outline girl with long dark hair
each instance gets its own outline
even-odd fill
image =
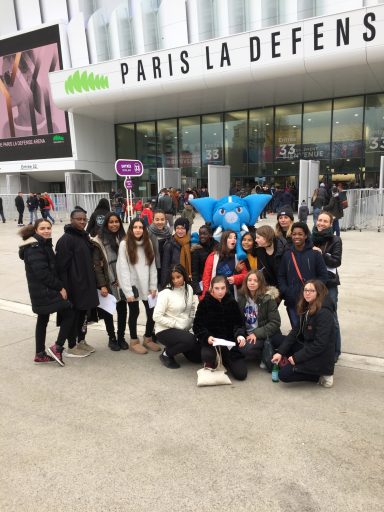
[[[153,247],[148,235],[148,231],[142,219],[134,219],[130,222],[126,238],[120,242],[117,264],[117,272],[118,282],[128,302],[129,314],[128,324],[131,338],[130,349],[137,354],[146,354],[148,349],[154,351],[161,351],[160,347],[152,339],[152,334],[154,325],[153,318],[153,308],[149,308],[148,301],[149,294],[155,299],[157,292],[157,274]],[[139,314],[139,300],[143,302],[146,312],[147,319],[144,338],[142,346],[139,340],[137,333],[137,321]]]
[[[335,343],[336,332],[334,318],[334,303],[330,298],[325,284],[318,280],[310,279],[305,284],[297,306],[297,312],[299,316],[299,324],[292,330],[279,347],[278,352],[272,357],[272,362],[278,364],[284,355],[288,357],[288,364],[282,367],[279,372],[279,379],[284,382],[305,381],[317,382],[324,387],[331,387],[333,383]]]
[[[39,218],[33,225],[29,225],[20,230],[19,234],[23,240],[19,247],[19,256],[24,262],[33,312],[37,314],[37,320],[35,333],[36,353],[34,363],[45,363],[56,361],[59,365],[64,366],[62,355],[64,344],[69,335],[72,326],[73,316],[71,305],[67,297],[67,292],[57,274],[55,258],[52,245],[52,226],[49,220]],[[60,312],[61,320],[59,333],[56,341],[48,350],[48,355],[45,349],[46,333],[50,315],[55,312]]]
[[[193,334],[189,332],[192,326],[194,314],[193,289],[189,283],[189,277],[184,267],[178,263],[170,267],[168,281],[165,288],[159,292],[153,316],[155,323],[155,331],[157,339],[166,347],[160,356],[161,361],[167,368],[174,369],[181,367],[173,358],[178,354],[183,353],[187,359],[198,362],[200,358],[200,350]]]
[[[120,242],[124,239],[125,233],[121,219],[119,215],[113,212],[108,212],[105,217],[98,234],[92,239],[95,249],[93,252],[93,259],[96,276],[97,286],[103,298],[111,294],[116,298],[116,306],[118,327],[116,336],[113,319],[113,315],[103,310],[99,309],[100,315],[103,318],[109,338],[108,346],[112,351],[127,350],[129,346],[125,340],[125,330],[127,318],[127,303],[118,281],[116,268]]]

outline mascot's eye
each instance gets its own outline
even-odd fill
[[[236,210],[237,213],[241,213],[243,210],[243,208],[241,207],[237,207]]]
[[[223,215],[227,212],[226,211],[224,208],[221,208],[219,211],[220,214]]]

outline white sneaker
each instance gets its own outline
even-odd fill
[[[259,365],[260,369],[267,369],[267,368],[264,362],[262,360]]]
[[[319,384],[324,387],[329,388],[333,386],[333,375],[322,375],[319,380]]]

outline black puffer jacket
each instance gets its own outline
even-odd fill
[[[278,287],[278,273],[281,260],[283,255],[285,251],[289,246],[287,240],[281,237],[275,237],[273,241],[274,249],[274,253],[270,258],[267,254],[265,248],[261,247],[256,247],[257,266],[258,270],[262,270],[266,281],[268,285]]]
[[[193,325],[193,331],[200,344],[207,345],[209,336],[220,338],[232,341],[236,341],[237,336],[246,336],[245,329],[245,323],[244,318],[235,299],[228,292],[224,297],[221,302],[216,299],[208,292],[199,304],[196,313]],[[232,350],[236,350],[235,346]]]
[[[278,352],[284,355],[288,356],[292,355],[295,362],[295,368],[301,372],[318,375],[333,375],[334,371],[334,362],[336,331],[334,317],[334,303],[327,295],[324,299],[321,309],[315,315],[311,316],[301,315],[299,326],[291,331],[280,346]],[[292,354],[292,346],[297,342],[303,347]]]
[[[31,300],[33,312],[37,314],[48,314],[59,311],[70,307],[70,303],[62,298],[60,291],[64,286],[58,276],[55,261],[55,256],[53,251],[51,239],[45,239],[36,233],[35,235],[23,241],[19,248],[19,257],[24,261],[29,292]]]
[[[93,248],[87,232],[83,230],[77,230],[69,224],[64,227],[65,234],[58,240],[56,247],[56,258],[58,274],[64,285],[64,287],[67,291],[69,300],[73,303],[74,307],[79,310],[89,310],[97,307],[99,303],[96,284],[96,278],[94,270],[92,254]]]
[[[319,247],[322,253],[324,262],[328,270],[328,279],[326,283],[327,288],[334,287],[340,285],[339,275],[336,269],[341,266],[342,258],[342,242],[341,238],[331,233],[330,230],[326,232],[319,232],[315,226],[313,229],[313,242],[314,246]]]
[[[209,254],[214,251],[217,246],[217,242],[213,239],[211,239],[208,244],[203,244],[199,243],[191,245],[191,258],[192,280],[192,287],[195,294],[200,295],[202,291],[199,284],[202,280],[204,269],[205,262]]]

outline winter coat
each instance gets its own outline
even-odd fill
[[[29,292],[34,313],[46,315],[69,308],[71,305],[69,301],[62,298],[60,291],[64,286],[58,275],[56,268],[55,256],[53,251],[51,239],[46,239],[36,234],[21,243],[19,247],[19,257],[24,261]]]
[[[205,263],[204,270],[202,278],[203,286],[203,291],[200,297],[202,300],[210,287],[212,278],[216,276],[216,271],[217,265],[219,261],[219,256],[216,252],[212,252],[207,258]],[[246,267],[244,265],[240,273],[236,274],[233,274],[234,280],[234,291],[236,297],[237,291],[236,287],[241,285],[245,277],[248,272]],[[237,257],[235,255],[235,268],[238,263]]]
[[[213,239],[211,239],[211,243],[202,245],[201,243],[191,245],[191,258],[192,280],[192,286],[195,294],[199,295],[202,293],[202,289],[200,288],[200,284],[203,275],[205,263],[208,256],[214,249],[217,245],[217,242]]]
[[[278,273],[281,260],[284,253],[288,246],[286,239],[279,237],[275,237],[273,242],[274,246],[274,252],[271,258],[267,256],[265,248],[261,247],[256,247],[256,254],[258,265],[258,270],[262,270],[266,281],[270,286],[278,287]]]
[[[69,300],[73,303],[75,309],[85,311],[98,307],[99,302],[92,256],[93,248],[87,231],[75,229],[71,224],[64,226],[64,234],[58,241],[56,245],[56,258],[59,277],[63,281],[64,287],[67,291]]]
[[[111,210],[103,208],[99,208],[94,211],[91,215],[86,228],[86,232],[90,234],[91,238],[92,237],[96,236],[98,232],[101,228],[103,224],[106,214]]]
[[[315,243],[313,244],[321,249],[324,262],[327,268],[328,278],[326,284],[327,288],[334,287],[340,285],[340,280],[339,275],[336,269],[341,265],[342,259],[342,242],[341,238],[335,235],[329,236],[331,237],[324,238],[324,242],[320,243]]]
[[[283,255],[280,265],[278,277],[278,287],[281,295],[285,300],[286,306],[295,307],[302,292],[303,285],[297,273],[292,257],[292,252],[296,259],[299,270],[304,281],[304,283],[310,279],[318,279],[325,283],[328,281],[328,272],[322,256],[318,251],[314,251],[312,241],[307,239],[304,247],[302,251],[297,251],[292,244]]]
[[[340,194],[337,194],[332,196],[328,204],[323,207],[324,211],[326,211],[332,214],[335,219],[339,219],[343,217],[344,216],[343,209],[339,195]]]
[[[334,372],[334,360],[336,331],[334,317],[335,306],[330,297],[325,296],[321,309],[314,315],[312,316],[301,315],[299,326],[291,330],[291,331],[279,347],[278,352],[283,355],[288,356],[292,355],[295,362],[295,369],[301,372],[318,375],[332,375]],[[301,345],[300,349],[292,354],[292,346],[297,343]]]
[[[170,214],[174,215],[176,210],[175,209],[171,196],[167,194],[166,194],[158,198],[158,204],[157,208],[163,210],[166,214]]]
[[[161,265],[161,284],[162,288],[166,285],[169,275],[169,270],[171,266],[180,263],[181,245],[175,241],[174,235],[163,245],[163,251]]]
[[[150,265],[147,264],[143,246],[142,244],[137,244],[137,249],[138,261],[134,264],[130,263],[127,252],[125,239],[120,242],[117,264],[116,267],[119,285],[126,298],[135,296],[131,287],[134,286],[137,288],[139,295],[135,300],[143,300],[147,301],[150,290],[157,290],[157,272],[154,258]]]
[[[268,287],[266,294],[258,298],[256,302],[258,309],[257,327],[251,332],[256,335],[257,340],[262,339],[264,340],[271,337],[276,334],[281,334],[280,328],[281,322],[280,314],[279,314],[277,306],[276,299],[279,295],[277,288],[273,287]],[[241,312],[243,313],[247,301],[247,297],[241,293],[238,294],[238,304]]]
[[[155,332],[156,334],[167,329],[175,328],[189,331],[191,328],[194,315],[194,308],[193,291],[191,286],[187,284],[188,295],[186,300],[184,286],[172,289],[166,288],[159,292],[156,305],[154,309],[153,318],[155,322]]]
[[[39,204],[38,200],[36,196],[29,196],[26,201],[27,206],[29,211],[32,212],[35,210],[37,210],[39,206]]]
[[[22,197],[18,195],[15,199],[15,204],[16,208],[19,212],[23,212],[25,208],[24,201],[23,197]]]
[[[224,339],[231,341],[236,341],[237,336],[246,336],[244,315],[243,316],[235,299],[228,292],[223,298],[221,302],[216,299],[208,292],[203,300],[198,305],[193,325],[193,331],[198,340],[201,345],[208,345],[208,338],[211,336]],[[235,346],[232,350],[236,350]]]

